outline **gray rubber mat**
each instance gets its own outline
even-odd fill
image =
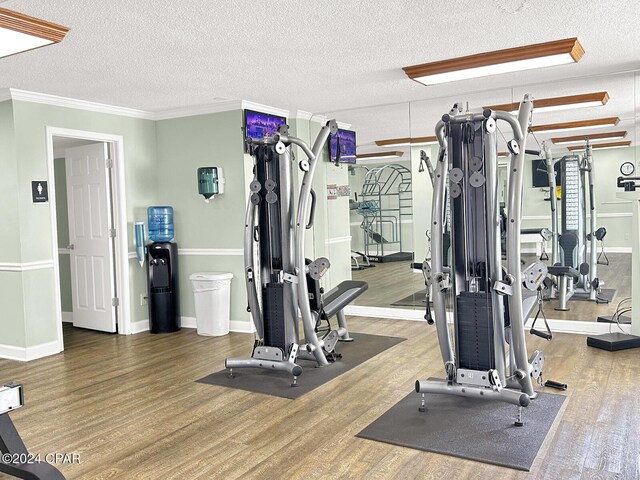
[[[342,354],[341,358],[325,367],[317,368],[314,362],[303,360],[298,360],[298,364],[303,367],[303,373],[298,378],[298,387],[291,387],[292,377],[284,372],[277,372],[255,368],[234,369],[234,378],[229,378],[227,369],[211,374],[197,381],[201,383],[229,387],[291,399],[296,399],[346,372],[390,348],[406,340],[405,338],[365,334],[361,333],[351,333],[354,342],[339,342],[336,348],[336,352]]]
[[[611,303],[616,295],[616,289],[605,289],[603,288],[597,296],[599,300]],[[570,303],[573,299],[581,301],[589,301],[588,296],[576,295],[569,300]]]
[[[511,404],[440,394],[426,394],[427,413],[418,412],[421,394],[412,392],[357,435],[359,437],[405,447],[463,458],[525,471],[529,471],[565,400],[563,395],[541,393],[523,412],[524,427],[517,427],[513,424],[518,408]]]

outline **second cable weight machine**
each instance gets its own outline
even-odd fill
[[[313,227],[316,204],[316,195],[312,188],[313,178],[318,164],[320,153],[330,135],[337,132],[337,124],[332,119],[321,129],[312,148],[300,139],[289,134],[287,125],[282,125],[274,136],[250,140],[251,152],[254,159],[254,178],[250,185],[251,191],[246,212],[244,246],[245,276],[249,311],[256,329],[256,335],[251,358],[227,358],[224,364],[233,378],[233,369],[256,368],[286,372],[293,376],[293,386],[297,385],[297,377],[304,372],[297,359],[311,360],[321,368],[340,356],[334,351],[338,341],[351,341],[343,309],[354,299],[367,290],[367,282],[345,280],[325,295],[320,285],[320,280],[330,267],[329,259],[322,257],[312,261],[305,257],[305,232]],[[291,148],[295,144],[307,156],[297,163],[303,174],[297,205],[293,188],[293,172],[294,158]],[[328,322],[335,315],[339,327],[335,328],[319,325],[324,321]],[[302,317],[303,337],[299,332],[298,309]]]
[[[467,113],[459,102],[436,126],[436,134],[440,144],[440,151],[435,169],[431,227],[432,235],[431,264],[425,262],[424,269],[428,287],[433,286],[433,319],[427,306],[427,320],[435,323],[446,374],[446,380],[417,380],[415,390],[423,394],[421,410],[426,410],[424,393],[435,393],[498,400],[525,407],[537,396],[533,386],[534,379],[540,378],[545,357],[540,350],[528,356],[525,338],[525,323],[537,304],[537,293],[548,271],[543,263],[534,263],[523,271],[520,260],[520,235],[525,145],[534,100],[527,95],[520,105],[517,118],[506,112],[485,110],[481,113]],[[506,236],[506,270],[501,261],[499,196],[498,191],[497,122],[507,122],[515,137],[507,144],[511,153]],[[443,244],[448,200],[450,204],[451,267],[447,269],[444,264],[445,249]],[[447,295],[453,296],[453,326],[449,326],[446,308]]]
[[[609,303],[598,296],[604,284],[598,277],[597,241],[603,241],[606,231],[604,227],[597,228],[596,203],[594,181],[594,169],[591,144],[586,140],[584,156],[568,155],[554,159],[547,145],[543,145],[550,189],[550,200],[552,227],[552,264],[548,272],[555,277],[550,297],[558,297],[559,305],[556,309],[563,311],[569,310],[567,302],[574,295],[583,295],[598,303]],[[560,210],[555,193],[556,187],[555,164],[560,163],[562,183],[562,202]],[[587,226],[587,208],[591,217]]]

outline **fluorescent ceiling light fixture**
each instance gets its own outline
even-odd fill
[[[68,30],[68,28],[49,22],[6,9],[0,7],[0,58],[41,47],[62,41]]]
[[[389,159],[391,158],[396,159],[403,156],[403,152],[399,151],[387,151],[385,152],[380,152],[361,154],[356,155],[356,159],[360,160],[367,159]]]
[[[602,106],[606,104],[610,98],[607,92],[596,92],[592,93],[574,95],[541,99],[534,99],[533,104],[534,112],[536,113],[588,107]],[[496,111],[507,111],[513,113],[518,113],[520,103],[510,103],[483,107]]]
[[[545,132],[547,133],[552,132],[560,132],[572,130],[580,130],[616,126],[620,120],[618,117],[608,117],[606,118],[587,120],[575,121],[560,123],[537,125],[530,127],[530,131],[534,133]]]
[[[577,38],[567,39],[489,52],[402,68],[408,77],[425,85],[431,85],[493,75],[577,62],[584,56],[584,51]]]
[[[585,142],[586,140],[593,141],[609,141],[622,139],[626,137],[628,131],[620,131],[616,132],[603,133],[589,134],[585,134],[567,137],[560,137],[552,138],[551,140],[554,144],[559,145],[580,142]]]
[[[375,143],[377,146],[384,147],[415,146],[424,145],[430,145],[439,143],[436,136],[428,136],[426,137],[402,138],[382,140],[376,140]]]
[[[631,141],[623,141],[619,142],[613,142],[600,144],[590,145],[594,149],[602,149],[621,148],[625,148],[631,146]],[[585,145],[580,145],[578,146],[571,146],[567,147],[568,150],[573,151],[581,151],[585,150]]]

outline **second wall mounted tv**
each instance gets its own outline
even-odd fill
[[[244,110],[244,118],[245,136],[247,140],[248,138],[259,139],[274,135],[280,126],[286,124],[287,119],[285,117],[249,110]]]
[[[356,132],[342,129],[339,129],[335,135],[331,135],[329,141],[329,154],[331,162],[354,164],[356,163]]]
[[[544,159],[536,159],[532,161],[532,186],[535,188],[549,188],[549,182],[547,170],[546,163]],[[557,162],[554,167],[556,179],[556,186],[560,186],[562,184],[561,180],[560,163],[561,162]]]

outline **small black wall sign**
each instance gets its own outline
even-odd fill
[[[48,202],[48,194],[47,181],[32,181],[32,193],[33,203],[44,203]]]

